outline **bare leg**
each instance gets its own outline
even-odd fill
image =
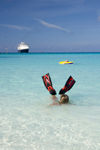
[[[51,97],[53,101],[53,103],[49,105],[59,105],[59,103],[58,99],[55,95],[51,95],[53,96]]]
[[[52,100],[56,101],[54,100],[58,100],[58,98],[54,95],[52,95],[51,99],[52,97]]]

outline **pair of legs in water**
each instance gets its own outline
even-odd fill
[[[59,92],[59,93],[61,96],[60,97],[60,101],[58,101],[56,95],[55,97],[56,93],[56,92],[54,88],[53,87],[51,79],[49,73],[45,74],[47,75],[42,76],[43,81],[45,86],[49,92],[52,96],[53,101],[54,99],[53,105],[66,104],[69,102],[69,98],[68,95],[64,94],[71,89],[75,83],[75,81],[72,76],[69,77],[64,86]]]

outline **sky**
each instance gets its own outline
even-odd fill
[[[24,42],[28,44],[30,47],[30,52],[100,52],[100,0],[0,0],[0,52],[17,52],[17,47],[20,42]]]

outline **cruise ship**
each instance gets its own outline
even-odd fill
[[[18,46],[17,48],[19,53],[28,53],[29,51],[29,46],[23,42],[21,42]]]

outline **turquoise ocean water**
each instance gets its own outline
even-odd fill
[[[0,54],[0,150],[64,150],[100,150],[100,53],[74,53],[58,54]],[[72,75],[76,82],[72,89],[67,93],[69,96],[71,104],[60,106],[49,106],[52,102],[50,95],[44,86],[42,81],[41,76],[49,72],[53,83],[53,85],[57,92],[57,94],[64,85],[69,76]],[[74,61],[74,64],[61,65],[57,62],[64,60]],[[59,98],[58,93],[57,96]]]

